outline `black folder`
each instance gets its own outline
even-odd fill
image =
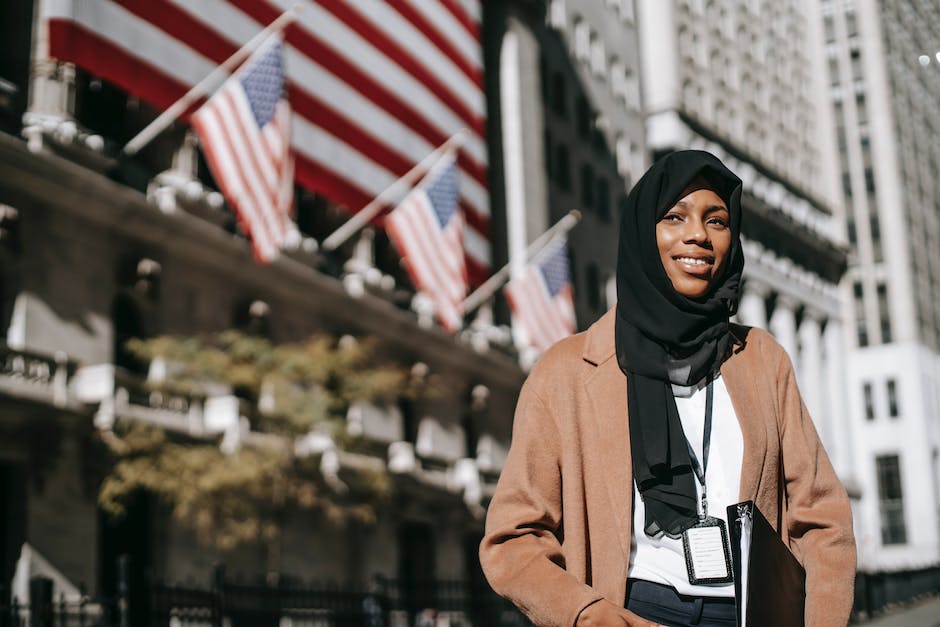
[[[802,627],[804,623],[805,591],[805,570],[752,501],[748,501],[727,507],[731,545],[738,627]]]

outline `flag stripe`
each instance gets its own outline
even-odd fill
[[[543,254],[540,261],[528,264],[522,272],[508,283],[504,290],[511,309],[514,326],[529,343],[540,352],[545,350],[555,342],[573,333],[576,328],[573,296],[565,247],[559,247],[549,254]],[[553,297],[546,276],[559,285]]]
[[[479,256],[465,260],[476,277],[489,266],[489,219],[482,69],[478,0],[449,1],[397,0],[365,5],[350,0],[307,1],[298,22],[286,29],[287,81],[296,118],[291,126],[294,151],[305,157],[295,163],[297,180],[341,202],[323,190],[353,188],[374,196],[462,127],[470,125],[471,133],[457,160],[461,170],[460,199],[465,212],[465,240],[477,242],[466,251]],[[49,20],[52,55],[75,63],[159,107],[166,107],[294,2],[291,0],[50,0],[40,6]],[[340,161],[374,162],[366,173],[338,168],[335,153],[320,159],[313,158],[323,147],[305,142],[304,136],[320,124],[317,115],[325,110],[345,122],[335,129],[323,123],[335,137],[331,147],[344,153]],[[310,79],[315,75],[330,75],[330,84]],[[354,211],[366,202],[347,204]],[[304,171],[315,161],[323,167]]]
[[[463,322],[460,307],[467,290],[467,271],[462,239],[463,221],[458,205],[458,177],[454,155],[450,152],[439,160],[421,182],[386,218],[387,232],[406,262],[406,267],[416,287],[430,296],[435,305],[435,312],[443,327],[450,331],[458,330]]]
[[[244,203],[240,200],[244,195],[242,180],[238,169],[231,159],[231,146],[227,144],[227,135],[219,126],[218,119],[211,117],[194,116],[194,125],[201,136],[216,136],[220,141],[204,143],[203,149],[213,171],[224,173],[219,178],[219,186],[225,196],[234,206],[236,215],[243,229],[252,239],[256,256],[260,261],[271,258],[274,254],[271,237],[260,218],[255,213],[250,203]]]
[[[475,49],[477,44],[474,40],[464,37],[465,33],[452,23],[452,16],[441,10],[437,3],[424,3],[419,6],[408,0],[386,0],[393,7],[418,29],[460,69],[478,88],[483,89],[483,67],[475,57]]]

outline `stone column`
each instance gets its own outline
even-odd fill
[[[795,312],[797,304],[792,298],[782,295],[778,295],[775,307],[769,322],[769,329],[774,336],[787,352],[794,365],[798,365],[798,356]]]
[[[37,0],[34,13],[33,40],[30,63],[30,82],[28,107],[23,119],[24,125],[22,133],[27,138],[29,149],[37,153],[43,146],[43,133],[55,133],[62,142],[71,142],[77,134],[77,129],[71,118],[74,109],[75,87],[75,69],[72,64],[59,62],[49,56],[49,36],[44,17],[49,0]]]
[[[824,382],[823,377],[820,313],[807,307],[798,331],[801,348],[797,375],[800,388],[804,401],[811,414],[824,441],[828,441],[830,429],[829,416],[822,402],[823,386]]]
[[[742,324],[766,329],[768,324],[765,301],[768,291],[767,286],[762,283],[749,280],[745,284],[743,294],[739,306],[737,315]]]
[[[827,323],[823,336],[826,352],[826,360],[822,377],[826,388],[825,409],[828,415],[829,428],[827,433],[828,437],[824,442],[837,473],[846,485],[855,485],[854,442],[854,435],[849,414],[849,406],[847,394],[847,379],[845,359],[846,349],[843,326],[840,320],[832,318]]]

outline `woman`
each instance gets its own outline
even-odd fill
[[[741,181],[714,156],[697,150],[669,154],[652,166],[630,193],[621,222],[617,276],[618,304],[588,330],[554,345],[534,367],[521,392],[515,418],[511,449],[488,513],[480,560],[493,589],[513,601],[536,625],[590,627],[596,625],[734,625],[733,587],[725,577],[699,578],[685,566],[684,536],[695,533],[703,519],[720,526],[727,505],[752,499],[806,569],[806,626],[830,627],[847,624],[852,601],[856,557],[848,499],[831,466],[799,394],[789,358],[768,333],[728,323],[736,308],[744,260],[740,241]]]

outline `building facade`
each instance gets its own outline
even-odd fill
[[[745,276],[738,317],[742,323],[769,329],[788,352],[795,366],[801,391],[838,473],[852,492],[855,483],[849,425],[843,410],[846,401],[843,325],[838,290],[845,263],[839,205],[832,192],[827,159],[833,148],[819,137],[825,122],[815,88],[822,80],[814,55],[813,23],[800,2],[748,2],[685,0],[662,2],[650,0],[639,3],[647,141],[654,156],[682,148],[702,148],[719,156],[743,181]]]
[[[498,137],[500,150],[492,153],[492,167],[502,169],[506,183],[504,211],[507,217],[507,252],[518,264],[527,245],[568,212],[576,208],[584,217],[568,238],[579,328],[583,330],[616,302],[614,281],[619,207],[647,164],[641,110],[639,70],[638,28],[633,0],[593,0],[581,2],[554,0],[547,2],[513,2],[489,4],[493,21],[503,25],[493,28],[491,45],[494,71],[488,92],[494,100],[491,137]]]
[[[847,331],[849,408],[855,427],[854,449],[861,495],[857,516],[860,569],[894,582],[888,596],[909,585],[913,573],[924,573],[917,587],[940,588],[937,570],[940,557],[940,329],[940,194],[936,176],[940,158],[937,142],[939,128],[935,113],[940,105],[940,60],[936,55],[940,31],[940,7],[934,2],[821,1],[816,10],[825,43],[829,106],[833,116],[849,253],[849,266],[842,288]]]
[[[250,579],[264,576],[265,562],[257,545],[229,551],[204,546],[154,498],[143,498],[120,523],[109,520],[97,506],[97,489],[111,462],[99,440],[117,419],[156,424],[183,442],[230,441],[253,447],[266,436],[250,427],[252,408],[230,388],[193,395],[152,393],[155,369],[127,352],[125,340],[170,334],[193,335],[231,327],[259,332],[275,343],[297,341],[315,333],[376,339],[380,357],[405,366],[416,376],[436,378],[442,395],[381,407],[356,403],[347,414],[347,431],[366,441],[369,452],[350,452],[327,433],[315,433],[298,448],[340,479],[365,468],[388,473],[394,485],[393,499],[380,507],[375,525],[337,526],[314,514],[294,512],[285,524],[280,574],[286,580],[367,581],[377,573],[413,591],[433,580],[453,580],[479,596],[486,587],[477,559],[484,512],[507,451],[516,396],[525,376],[506,327],[493,325],[484,313],[455,336],[437,328],[408,282],[397,256],[380,230],[369,228],[332,254],[318,253],[316,244],[349,216],[322,197],[297,189],[297,220],[305,241],[265,267],[254,263],[249,245],[207,175],[191,134],[177,125],[132,160],[118,155],[118,148],[157,113],[140,100],[80,68],[49,58],[40,2],[17,0],[0,7],[0,23],[17,35],[4,41],[0,65],[0,240],[0,321],[4,326],[0,378],[0,606],[28,599],[33,576],[52,580],[55,598],[109,597],[118,591],[117,557],[130,554],[131,581],[146,575],[153,580],[206,582],[215,562]],[[484,616],[451,611],[451,625],[495,624]],[[501,196],[502,182],[494,177],[493,196]],[[506,222],[496,203],[493,224]],[[492,241],[499,243],[501,228],[496,225]],[[396,624],[411,623],[401,613]]]

